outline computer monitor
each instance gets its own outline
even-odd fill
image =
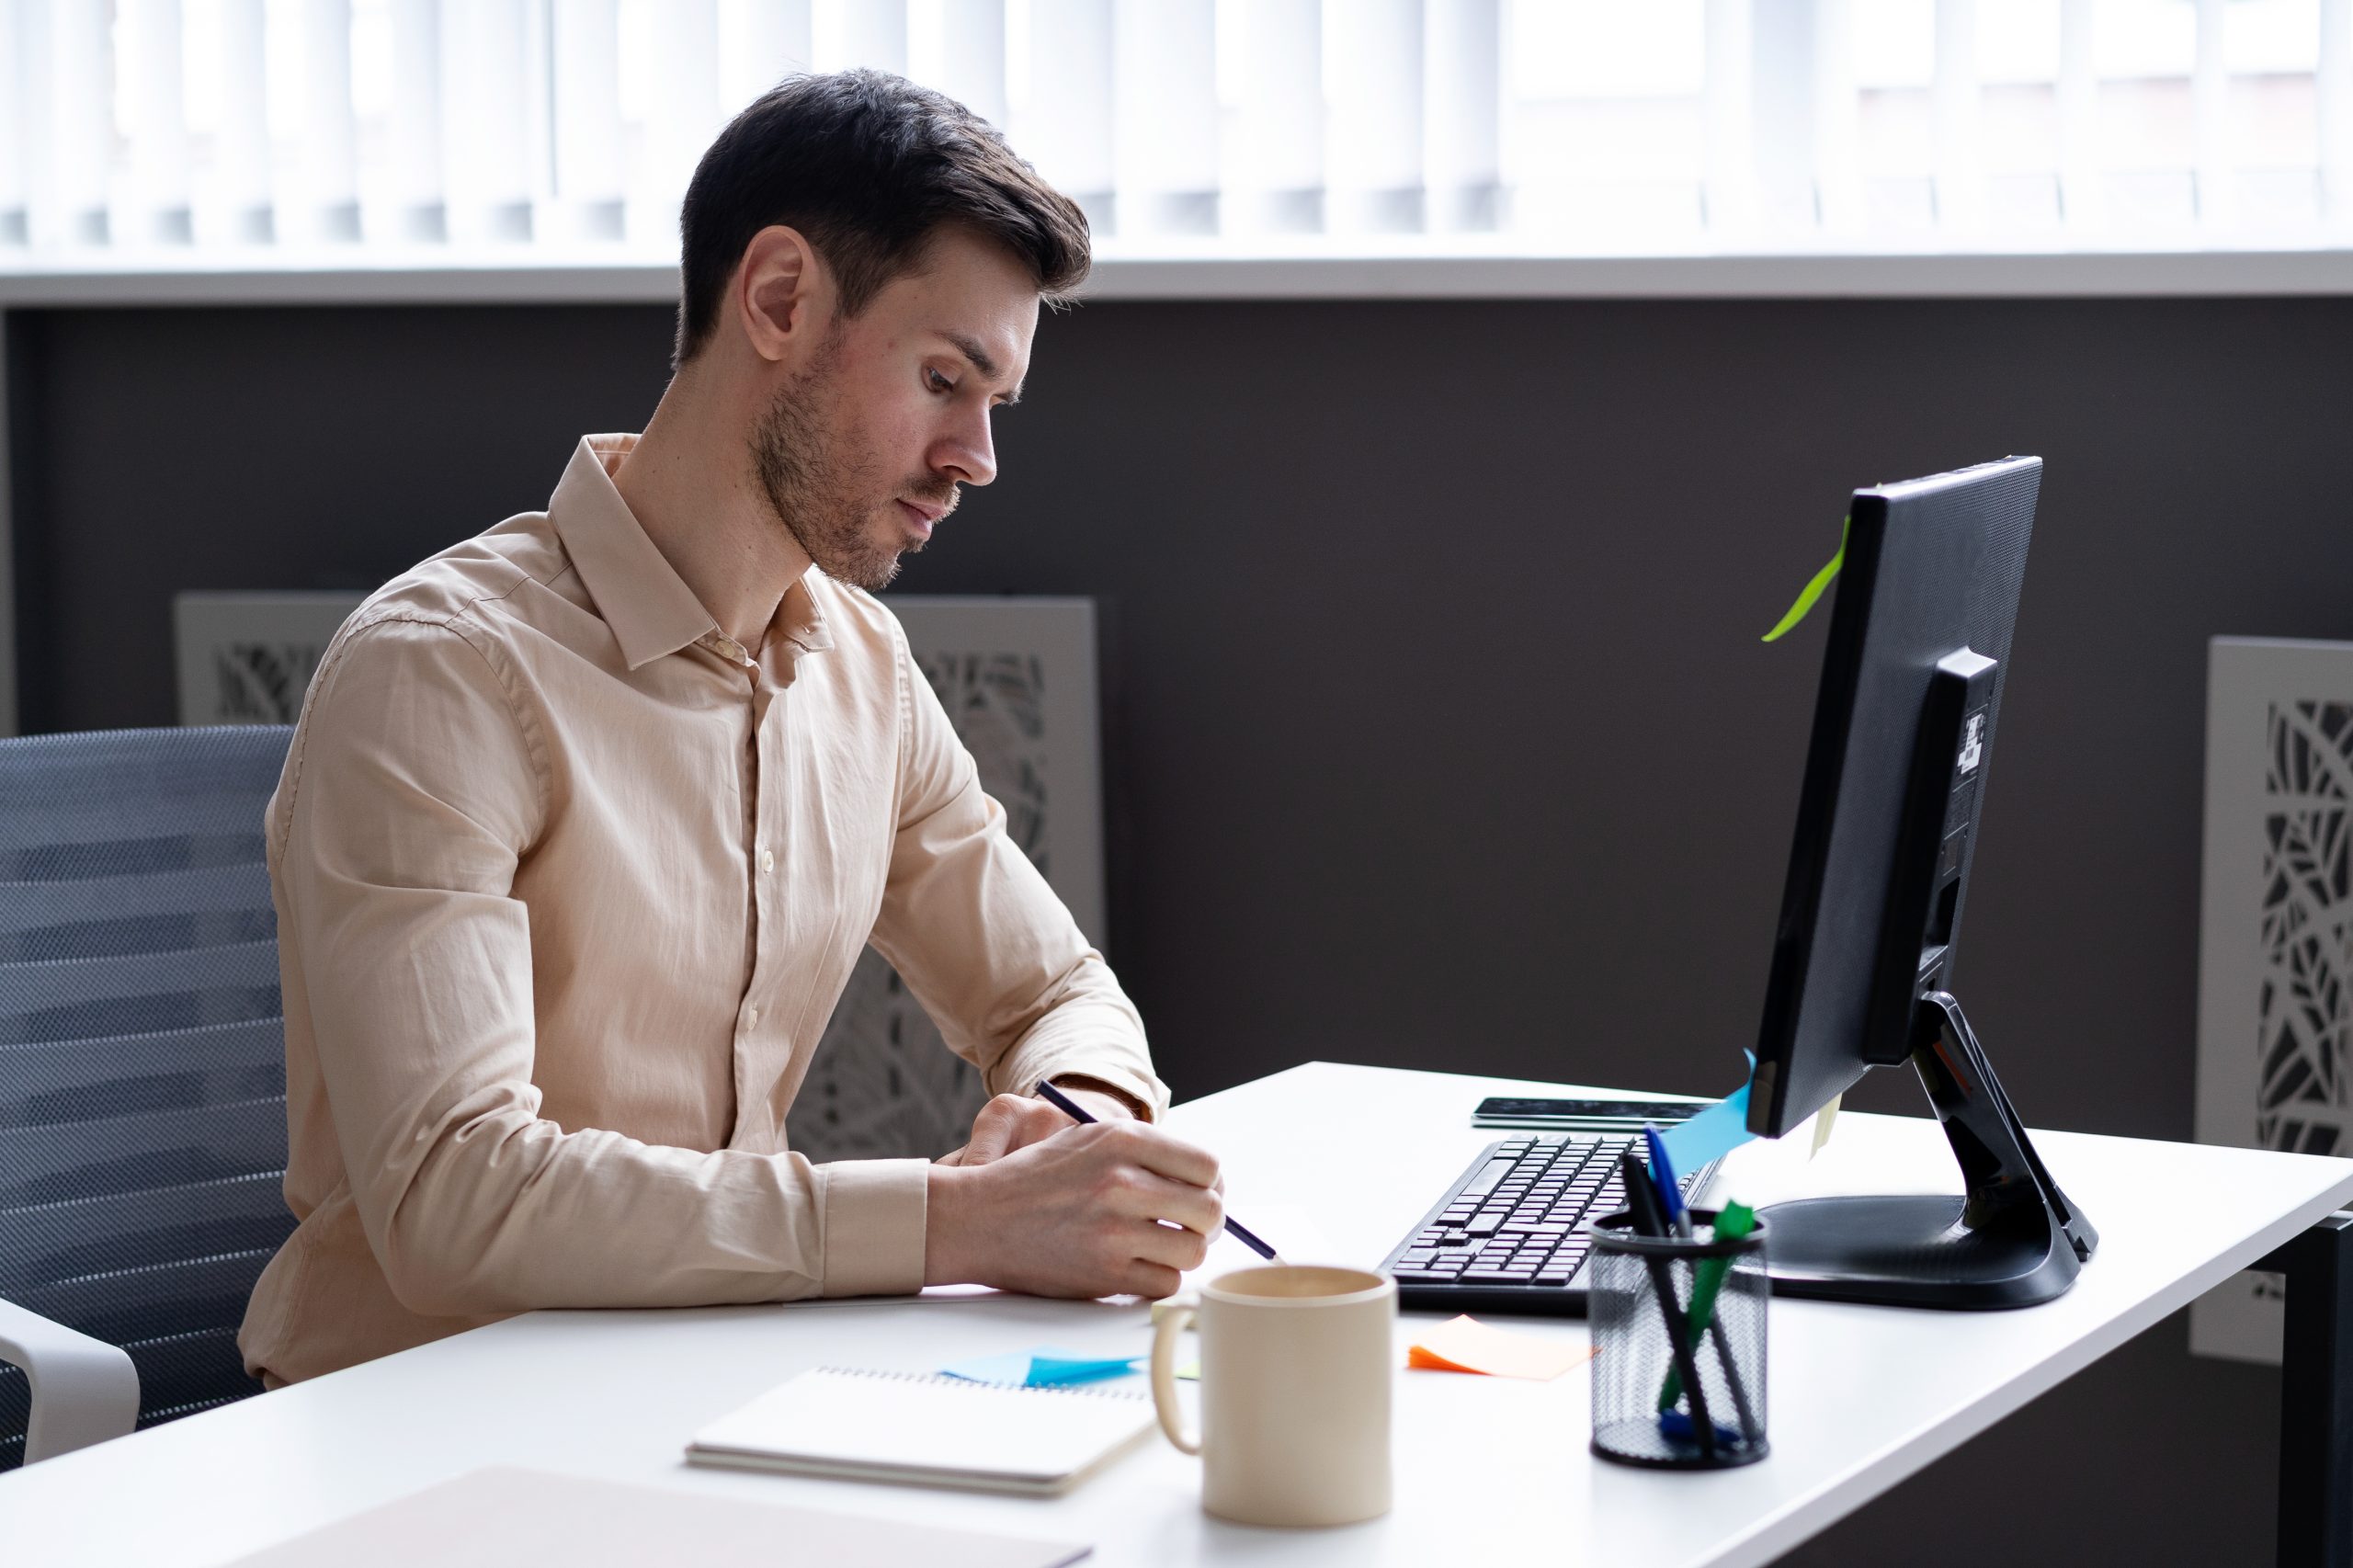
[[[2028,1306],[2063,1292],[2097,1244],[2097,1235],[2049,1176],[1952,994],[1954,965],[2041,469],[2029,456],[1856,493],[1831,619],[1749,1103],[1749,1131],[1766,1137],[1788,1133],[1876,1066],[1910,1065],[1920,1078],[1962,1170],[1964,1196],[1824,1198],[1768,1209],[1768,1253],[1776,1290],[1787,1294],[1953,1309]]]

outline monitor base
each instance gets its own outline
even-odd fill
[[[1917,1043],[1911,1060],[1963,1172],[1964,1196],[1834,1198],[1794,1201],[1765,1209],[1768,1267],[1776,1294],[1949,1310],[1996,1310],[2038,1304],[2065,1292],[2097,1245],[2097,1232],[2052,1182],[1977,1041],[1957,1000],[1946,992],[1931,992],[1919,1004]]]

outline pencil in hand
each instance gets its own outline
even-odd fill
[[[1050,1082],[1041,1082],[1037,1088],[1037,1095],[1081,1124],[1093,1124],[1097,1119]],[[1224,1230],[1267,1262],[1279,1264],[1282,1261],[1269,1244],[1228,1215],[1223,1221]]]

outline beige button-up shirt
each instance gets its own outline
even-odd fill
[[[1138,1017],[1109,971],[1017,846],[887,609],[813,569],[789,590],[756,658],[725,635],[633,518],[609,477],[634,437],[583,440],[545,512],[517,517],[398,577],[351,617],[321,662],[266,822],[284,989],[290,1152],[285,1191],[299,1225],[257,1283],[239,1341],[249,1367],[275,1381],[310,1377],[531,1308],[679,1305],[914,1290],[923,1283],[926,1163],[911,1159],[814,1165],[785,1147],[784,1119],[857,958],[870,941],[887,957],[993,1092],[1027,1092],[1046,1076],[1081,1073],[1165,1108]]]

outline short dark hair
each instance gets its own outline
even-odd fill
[[[856,315],[892,279],[920,267],[927,245],[942,226],[961,224],[998,242],[1026,265],[1051,302],[1083,282],[1090,265],[1089,225],[1076,204],[1049,186],[987,121],[948,97],[886,73],[863,70],[790,77],[753,102],[720,133],[694,172],[681,208],[682,294],[674,363],[684,364],[710,338],[731,278],[754,235],[767,226],[785,223],[801,232],[837,279],[842,314]]]

